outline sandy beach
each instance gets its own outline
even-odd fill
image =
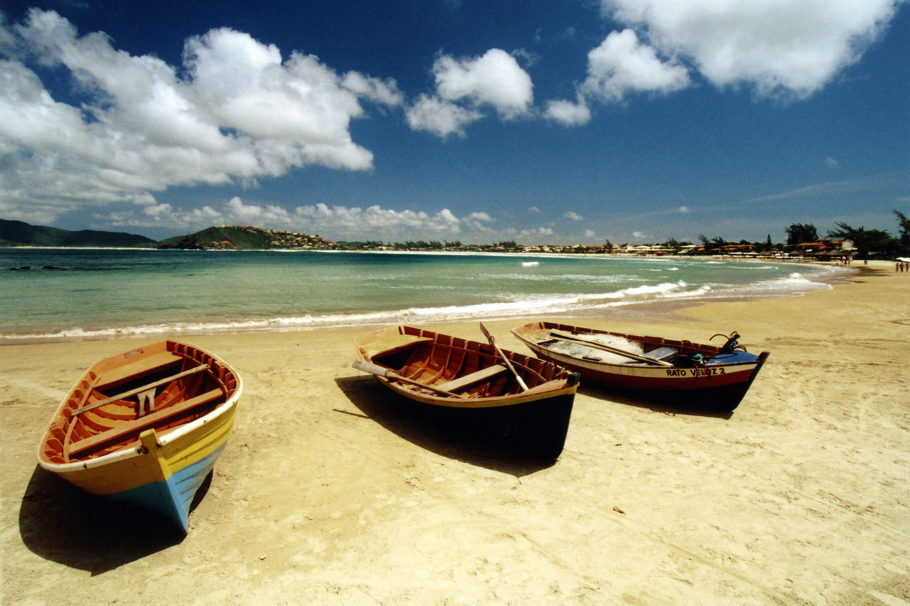
[[[37,467],[35,453],[41,434],[63,396],[91,363],[149,340],[113,340],[0,346],[0,396],[2,511],[0,601],[4,604],[609,604],[909,604],[910,592],[910,273],[896,273],[891,262],[859,266],[854,282],[798,297],[642,309],[615,326],[608,314],[579,321],[589,325],[698,341],[737,329],[749,351],[770,351],[771,357],[740,406],[728,417],[688,413],[618,398],[584,385],[578,394],[564,452],[552,466],[512,459],[434,432],[388,402],[388,394],[374,379],[351,368],[353,330],[180,337],[225,358],[245,382],[234,433],[191,515],[186,537],[136,511],[116,507],[84,494]],[[502,347],[525,351],[508,330],[527,320],[485,322]],[[483,340],[476,322],[432,325],[435,330]]]

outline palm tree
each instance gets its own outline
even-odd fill
[[[829,231],[829,237],[852,241],[859,257],[867,262],[870,252],[887,252],[893,249],[896,242],[894,238],[886,231],[875,229],[865,230],[863,226],[855,228],[843,222],[836,223],[837,229]]]
[[[899,239],[901,252],[910,253],[910,220],[901,212],[895,209],[893,212],[896,214],[899,222]]]

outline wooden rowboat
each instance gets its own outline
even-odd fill
[[[186,532],[189,509],[194,496],[225,446],[233,425],[236,407],[242,388],[239,374],[211,353],[168,339],[96,362],[73,387],[52,418],[38,448],[39,465],[89,493],[106,496],[153,510],[173,520]]]
[[[541,460],[555,460],[563,450],[579,377],[550,362],[500,349],[490,336],[490,343],[472,341],[409,326],[398,326],[358,337],[354,342],[359,356],[353,367],[376,375],[380,383],[392,391],[423,406],[455,412],[462,418],[469,414],[471,426],[477,430],[492,431],[509,438],[510,446]]]
[[[580,373],[585,381],[663,401],[669,404],[725,412],[734,410],[743,398],[768,356],[768,351],[757,355],[748,353],[737,342],[739,334],[730,335],[722,346],[664,339],[659,337],[633,335],[548,322],[536,322],[511,331],[538,356]]]

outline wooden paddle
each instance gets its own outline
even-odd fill
[[[582,343],[593,348],[599,349],[635,360],[664,367],[674,367],[672,363],[641,355],[581,337],[564,331],[552,330],[549,335],[558,339]]]
[[[462,398],[467,398],[464,395],[442,389],[414,380],[399,375],[393,371],[378,365],[362,360],[355,360],[351,365],[357,369],[372,374],[393,380],[421,387],[442,394],[453,397]]]
[[[504,362],[507,367],[515,377],[522,391],[528,391],[529,388],[520,376],[510,361],[505,355],[501,349],[496,343],[494,337],[489,332],[483,323],[481,321],[480,326],[483,333],[490,343],[495,349]]]

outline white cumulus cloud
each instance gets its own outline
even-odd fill
[[[591,119],[591,113],[589,108],[582,97],[576,101],[560,100],[551,100],[546,103],[546,107],[544,115],[548,118],[567,126],[573,126],[587,124]]]
[[[533,100],[533,88],[531,78],[519,65],[516,59],[501,49],[491,49],[479,58],[457,60],[449,56],[442,56],[437,59],[433,69],[436,80],[437,92],[442,98],[454,101],[467,99],[478,105],[483,104],[491,104],[501,116],[508,119],[527,113]]]
[[[387,241],[400,241],[417,239],[458,237],[463,233],[461,220],[449,208],[433,213],[422,211],[390,209],[375,205],[364,208],[339,205],[330,206],[321,203],[297,207],[292,213],[295,229],[312,233],[325,233],[338,234],[337,239],[374,239],[378,236]]]
[[[415,130],[425,130],[445,138],[452,133],[463,137],[465,126],[482,118],[482,113],[462,107],[454,103],[423,94],[406,112],[406,117],[411,128]]]
[[[342,83],[343,87],[360,97],[366,98],[387,106],[397,106],[403,104],[404,96],[393,79],[381,79],[366,76],[358,72],[352,72],[345,73]]]
[[[600,0],[604,14],[625,29],[610,32],[599,46],[589,51],[587,77],[579,86],[577,100],[558,99],[546,103],[545,117],[569,127],[589,122],[592,102],[613,103],[626,101],[632,94],[667,94],[692,86],[698,75],[715,87],[748,87],[758,99],[771,98],[789,101],[806,99],[832,82],[844,69],[859,61],[865,51],[882,36],[903,0],[700,0]]]
[[[621,101],[629,93],[649,92],[656,93],[669,93],[689,86],[690,82],[687,68],[677,64],[661,60],[653,47],[641,43],[633,30],[627,29],[620,32],[611,32],[601,45],[588,53],[588,76],[581,88],[587,96],[606,101]]]
[[[894,15],[901,0],[758,0],[745,2],[731,0],[602,0],[602,6],[614,19],[646,33],[651,44],[664,55],[686,57],[705,78],[718,87],[743,84],[752,85],[759,95],[790,95],[805,97],[823,88],[842,69],[858,60],[871,42],[875,40]]]
[[[373,205],[363,207],[319,203],[288,208],[264,202],[247,202],[237,195],[222,204],[208,204],[192,209],[175,208],[168,204],[149,204],[139,215],[109,214],[104,217],[109,224],[125,227],[171,227],[177,230],[193,231],[213,225],[230,224],[249,225],[322,235],[337,240],[366,240],[403,241],[421,239],[455,239],[487,236],[493,232],[494,219],[485,211],[475,211],[459,216],[447,207],[435,212],[406,209],[399,210]]]
[[[553,229],[549,227],[538,227],[536,228],[532,228],[520,230],[517,234],[518,241],[523,242],[529,242],[533,243],[544,242],[553,237],[554,233]]]
[[[494,220],[488,213],[480,211],[481,212],[472,212],[463,218],[464,225],[478,233],[492,233],[491,225]]]
[[[453,134],[464,135],[464,126],[483,118],[482,107],[492,107],[501,119],[509,120],[530,114],[533,101],[533,85],[530,76],[520,66],[513,56],[500,49],[493,48],[479,57],[459,59],[444,55],[437,58],[433,67],[436,88],[434,94],[421,94],[406,112],[409,125],[415,130],[426,130],[443,137]]]
[[[109,38],[100,32],[80,36],[73,25],[55,12],[32,9],[21,24],[0,23],[0,160],[5,165],[0,177],[0,211],[8,217],[49,223],[63,213],[89,205],[103,205],[114,201],[146,204],[152,193],[169,187],[238,182],[254,185],[258,177],[281,175],[298,166],[317,165],[349,170],[371,169],[372,153],[353,141],[349,129],[351,120],[364,117],[361,99],[393,107],[403,102],[394,82],[351,72],[341,76],[312,56],[294,52],[285,60],[276,46],[263,44],[244,33],[222,28],[186,40],[183,65],[177,68],[151,55],[136,56],[115,48]],[[42,82],[39,67],[51,67],[80,94],[78,105],[55,99]]]

